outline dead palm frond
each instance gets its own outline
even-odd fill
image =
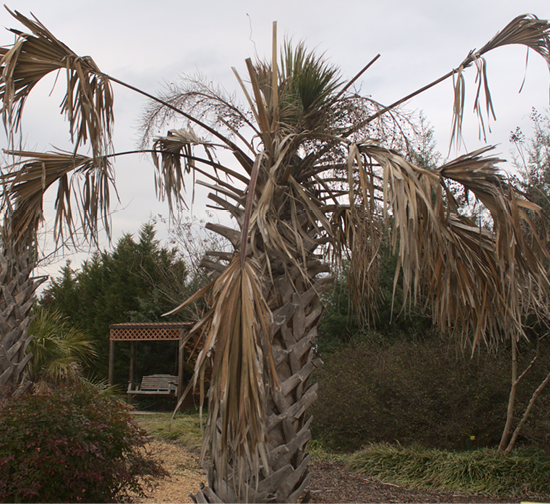
[[[486,342],[497,341],[502,334],[523,333],[522,317],[530,311],[546,313],[547,309],[541,300],[550,293],[550,283],[543,266],[548,259],[544,246],[534,232],[525,209],[536,211],[537,206],[524,199],[510,186],[496,168],[497,158],[483,156],[491,147],[485,148],[463,156],[433,172],[417,167],[397,154],[374,144],[365,143],[357,147],[361,153],[375,160],[383,172],[382,197],[387,218],[391,217],[392,243],[398,257],[398,265],[394,282],[394,290],[401,270],[405,306],[410,295],[416,304],[423,294],[435,320],[441,328],[454,327],[464,337],[472,333],[474,347],[482,337]],[[445,178],[457,181],[484,203],[492,218],[492,230],[455,213],[456,203],[446,188]],[[372,248],[376,246],[376,236],[367,231],[362,239],[361,227],[368,231],[381,210],[379,205],[374,205],[374,212],[355,222],[353,237],[360,242],[364,257],[357,260],[365,282],[370,276],[364,273],[366,267],[376,269],[376,260]],[[368,171],[361,180],[363,209],[376,201],[376,190],[368,184]],[[365,161],[354,168],[361,171],[370,165]],[[360,246],[352,242],[354,249]]]
[[[113,121],[113,96],[109,79],[103,75],[90,57],[80,57],[54,36],[37,19],[31,20],[16,11],[8,10],[13,16],[31,31],[31,34],[12,29],[19,39],[11,46],[0,48],[0,99],[2,103],[2,117],[7,131],[17,131],[20,125],[24,106],[29,94],[39,81],[52,72],[66,71],[67,78],[67,88],[61,107],[69,121],[71,137],[76,149],[90,140],[94,157],[98,158],[106,154],[111,144],[111,133]]]
[[[517,17],[512,21],[479,50],[471,50],[460,65],[441,77],[385,107],[382,107],[368,118],[352,125],[346,132],[346,136],[350,136],[368,124],[420,94],[448,79],[453,78],[454,95],[453,108],[453,123],[451,139],[451,143],[458,145],[460,141],[465,101],[465,83],[463,70],[476,63],[478,85],[474,105],[480,124],[480,132],[485,139],[485,126],[486,120],[483,116],[483,109],[480,102],[480,95],[483,90],[485,102],[486,113],[495,117],[494,109],[488,83],[487,66],[483,56],[489,52],[499,47],[515,44],[522,45],[534,51],[543,57],[550,68],[550,23],[531,14],[525,14]]]
[[[203,347],[198,355],[195,366],[194,387],[200,378],[201,403],[203,399],[203,381],[206,368],[211,366],[211,381],[209,391],[209,412],[205,435],[209,443],[203,443],[202,457],[206,456],[206,449],[210,444],[211,450],[210,457],[218,457],[217,464],[221,469],[217,475],[220,485],[224,481],[232,481],[235,494],[247,500],[254,489],[244,483],[252,474],[257,483],[261,468],[268,472],[266,444],[267,440],[266,416],[267,396],[267,386],[279,386],[271,349],[271,321],[272,315],[263,295],[265,277],[256,261],[247,256],[247,237],[260,162],[259,156],[255,163],[249,186],[240,247],[240,252],[234,254],[232,260],[217,279],[206,286],[169,314],[177,313],[200,297],[210,293],[210,308],[203,318],[191,331],[190,337],[197,333],[202,335]]]
[[[454,82],[453,131],[452,137],[458,142],[461,130],[464,108],[465,83],[463,75],[463,70],[475,63],[477,74],[476,80],[477,88],[474,109],[478,117],[480,126],[480,135],[486,140],[486,123],[490,115],[496,119],[487,76],[487,64],[483,55],[499,47],[516,44],[522,45],[534,51],[543,57],[550,69],[550,25],[548,21],[539,19],[533,15],[526,14],[517,17],[512,21],[479,50],[472,50],[455,71]],[[484,119],[484,114],[480,99],[482,92],[484,97],[487,119]]]
[[[191,127],[187,129],[169,130],[166,137],[154,137],[152,158],[157,171],[155,182],[155,188],[158,197],[167,198],[170,208],[174,208],[181,199],[184,188],[184,173],[190,173],[196,167],[193,155],[193,147],[200,145],[204,147],[209,160],[213,162],[213,157],[211,153],[212,144],[198,137]],[[185,164],[185,168],[182,172],[182,158]],[[159,153],[163,162],[159,164]]]
[[[14,207],[12,219],[11,239],[19,240],[26,232],[36,230],[43,217],[43,205],[44,195],[49,188],[57,183],[57,196],[55,201],[56,217],[54,227],[56,239],[62,238],[66,229],[71,240],[75,229],[74,214],[79,215],[81,227],[87,236],[97,236],[98,222],[102,223],[109,234],[109,210],[111,185],[114,189],[114,175],[108,158],[93,159],[85,156],[66,153],[44,153],[24,151],[5,151],[8,155],[23,159],[6,168],[8,172],[0,177],[2,183],[10,197],[10,204]],[[73,211],[73,197],[77,200],[78,212]]]
[[[201,334],[204,345],[197,358],[195,367],[194,386],[200,381],[201,403],[203,399],[203,381],[207,366],[211,366],[211,381],[209,391],[209,412],[205,435],[209,443],[203,443],[202,457],[206,456],[206,450],[211,442],[211,457],[219,457],[220,467],[228,468],[226,473],[220,472],[216,475],[222,481],[233,480],[235,494],[242,496],[252,489],[244,487],[245,473],[235,470],[247,466],[247,475],[260,473],[261,467],[268,468],[266,448],[266,387],[268,382],[273,386],[277,386],[277,377],[271,352],[271,313],[262,293],[262,275],[258,266],[252,259],[235,254],[231,262],[220,276],[170,313],[176,313],[211,291],[210,309],[189,335]]]

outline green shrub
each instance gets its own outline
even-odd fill
[[[494,356],[483,351],[474,357],[457,355],[455,347],[435,338],[424,342],[400,340],[390,345],[375,341],[353,341],[333,352],[321,354],[325,365],[317,370],[313,378],[319,382],[318,399],[311,409],[315,419],[312,425],[313,437],[331,450],[354,451],[371,442],[399,442],[406,445],[416,442],[427,447],[451,449],[497,446],[505,422],[510,383],[510,363],[508,353],[504,347],[501,354]],[[547,449],[550,420],[549,395],[546,393],[540,397],[528,423],[524,428],[521,442]],[[533,371],[520,386],[516,412],[519,418],[532,392],[542,377],[540,372]],[[521,370],[532,354],[526,346],[522,351]],[[549,366],[548,357],[543,355],[540,367],[542,371]]]
[[[541,451],[519,449],[509,454],[503,454],[493,450],[487,449],[458,452],[428,449],[415,445],[407,447],[384,444],[372,444],[351,456],[348,463],[351,468],[371,477],[378,478],[386,482],[417,489],[487,494],[513,497],[550,495],[550,458]]]
[[[8,399],[0,405],[0,502],[117,502],[131,491],[144,495],[142,484],[150,484],[153,477],[160,477],[166,474],[158,462],[151,460],[142,448],[148,440],[147,435],[132,419],[127,406],[117,400],[103,397],[89,387],[72,385],[53,392]]]

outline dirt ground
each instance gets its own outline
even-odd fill
[[[494,503],[511,501],[504,499],[497,499],[484,496],[467,496],[449,493],[424,492],[407,490],[391,484],[382,483],[346,469],[342,463],[332,462],[312,463],[310,469],[312,476],[308,490],[310,502],[317,503],[426,503],[438,503],[442,502],[453,503],[481,502]],[[199,489],[201,483],[206,483],[206,475],[199,465],[198,456],[174,444],[154,441],[148,447],[155,457],[163,461],[163,465],[170,474],[169,478],[158,481],[158,487],[147,493],[148,498],[132,497],[133,502],[156,503],[175,503],[192,502],[190,495]]]

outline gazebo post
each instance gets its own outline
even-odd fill
[[[178,362],[178,381],[177,396],[178,402],[184,390],[183,381],[183,369],[184,353],[184,349],[183,330],[182,332],[182,337],[179,341]]]
[[[109,386],[113,386],[114,380],[114,341],[112,340],[110,341],[109,352],[109,363],[108,378],[108,382]]]
[[[129,378],[129,382],[132,386],[133,388],[134,379],[135,357],[135,350],[134,341],[130,341],[130,357]]]

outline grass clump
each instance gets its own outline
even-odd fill
[[[338,453],[332,451],[328,448],[319,440],[312,439],[308,442],[307,449],[307,453],[311,454],[314,462],[346,462],[350,456],[348,454]]]
[[[191,451],[196,452],[200,450],[202,439],[199,414],[177,414],[175,418],[171,420],[172,413],[156,413],[145,415],[135,415],[135,419],[140,426],[156,439],[174,442],[182,446]]]
[[[507,497],[532,496],[550,496],[550,457],[541,451],[522,448],[507,455],[492,449],[480,449],[471,451],[459,452],[430,449],[416,445],[408,447],[386,444],[372,444],[348,458],[350,468],[383,481],[406,487],[426,490],[449,491],[470,494],[482,494]]]

